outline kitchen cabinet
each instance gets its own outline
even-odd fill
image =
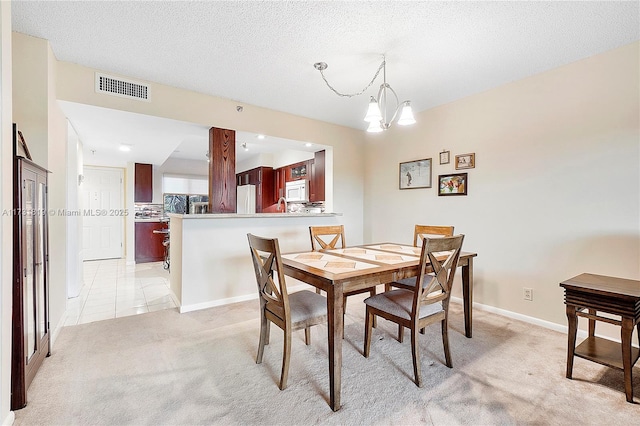
[[[314,153],[314,159],[311,164],[310,170],[309,191],[309,202],[318,202],[325,201],[325,150]]]
[[[287,167],[286,166],[274,170],[274,199],[277,201],[281,197],[285,197],[285,191],[287,171]]]
[[[163,233],[155,233],[152,231],[167,229],[167,223],[154,221],[139,221],[135,223],[135,263],[142,263],[164,261],[164,250],[163,241],[166,235]]]
[[[135,163],[134,182],[134,202],[143,203],[151,203],[153,198],[153,181],[152,177],[153,171],[153,167],[151,164]]]
[[[25,158],[17,157],[14,164],[14,210],[19,213],[13,215],[13,281],[12,285],[13,301],[11,391],[11,410],[23,408],[27,403],[27,390],[45,357],[50,355],[49,292],[49,273],[47,197],[47,171]]]
[[[308,174],[309,164],[309,160],[304,162],[298,163],[291,165],[289,169],[290,171],[290,179],[287,181],[293,181],[307,178]]]
[[[259,167],[237,174],[236,178],[238,186],[245,185],[256,185],[256,213],[261,213],[265,209],[274,204],[278,200],[275,198],[274,181],[275,173],[273,168],[269,167]]]

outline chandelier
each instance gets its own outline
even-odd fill
[[[349,94],[345,94],[338,91],[330,85],[325,76],[323,71],[327,69],[328,65],[324,62],[315,63],[314,66],[320,73],[327,86],[337,95],[343,97],[354,97],[362,94],[370,88],[382,70],[383,75],[383,82],[380,86],[377,97],[371,96],[368,109],[364,119],[369,125],[366,132],[381,132],[390,128],[391,124],[396,121],[398,125],[408,125],[416,123],[412,110],[410,101],[406,100],[400,103],[396,93],[386,81],[386,61],[383,55],[383,60],[372,79],[366,87],[357,93]],[[392,108],[393,115],[389,114],[389,107]]]

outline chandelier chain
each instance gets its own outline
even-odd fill
[[[337,95],[341,97],[347,97],[349,98],[361,95],[370,88],[377,78],[381,70],[385,67],[386,62],[387,61],[383,60],[372,79],[368,85],[359,92],[351,94],[345,94],[338,91],[333,87],[330,84],[325,77],[322,69],[320,69],[320,73],[324,81],[330,90],[331,90]]]

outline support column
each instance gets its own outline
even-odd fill
[[[235,163],[235,131],[231,130],[212,127],[209,131],[209,151],[210,155],[209,168],[209,198],[208,213],[236,213],[236,186]]]

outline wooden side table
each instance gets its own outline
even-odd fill
[[[640,350],[633,348],[631,344],[634,327],[637,327],[640,342],[640,281],[584,273],[560,283],[565,290],[566,313],[568,320],[568,351],[566,377],[572,379],[573,360],[575,356],[615,368],[623,370],[626,398],[627,402],[633,402],[632,368],[640,356]],[[595,321],[602,321],[621,326],[621,344],[595,336]],[[578,321],[579,316],[589,318],[589,335],[579,346],[575,347]],[[620,320],[597,315],[599,311],[619,316]]]

